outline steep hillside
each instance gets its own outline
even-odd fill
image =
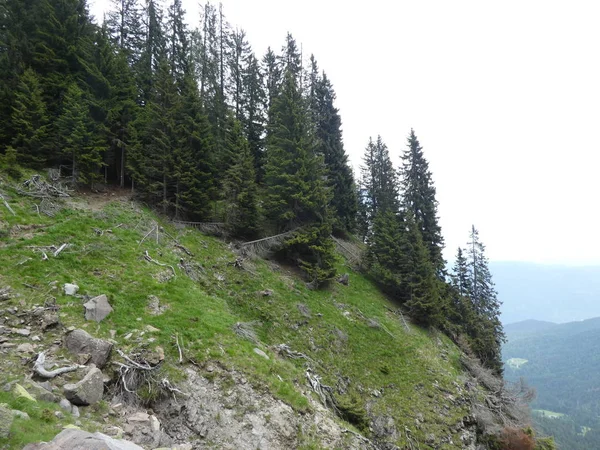
[[[1,384],[6,386],[0,397],[11,408],[29,413],[30,418],[15,417],[8,437],[0,438],[0,447],[21,448],[25,443],[51,439],[67,424],[129,438],[149,449],[187,443],[194,448],[439,448],[475,448],[476,431],[499,432],[501,427],[490,412],[472,417],[476,403],[482,408],[491,394],[463,369],[460,350],[443,335],[408,323],[373,284],[339,260],[338,272],[349,274],[324,290],[312,291],[291,268],[270,260],[246,259],[234,251],[234,247],[191,228],[169,223],[133,202],[122,192],[43,200],[20,195],[5,182],[0,187],[9,205],[1,205],[0,240],[0,352]],[[102,369],[103,399],[73,411],[67,401],[65,412],[55,403],[85,375],[92,378],[91,360]],[[99,323],[84,318],[84,304],[103,293],[114,310]],[[47,370],[81,364],[77,370],[46,380],[31,376],[37,354],[44,351]],[[105,366],[96,344],[73,351],[73,340],[89,338],[80,329],[113,346],[111,359]],[[68,284],[78,285],[75,295],[67,295]],[[37,403],[27,399],[21,387],[38,399]]]
[[[563,448],[596,448],[600,443],[600,424],[597,419],[600,414],[600,399],[597,388],[597,374],[600,369],[600,357],[597,351],[597,344],[600,339],[600,319],[596,318],[579,322],[542,326],[538,323],[522,323],[506,327],[508,340],[503,349],[503,355],[506,362],[505,378],[509,380],[517,380],[521,377],[525,378],[528,384],[537,390],[537,398],[531,406],[539,411],[537,420],[545,432],[556,430],[556,438]]]

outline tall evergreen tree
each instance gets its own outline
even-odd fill
[[[234,235],[250,238],[256,237],[259,227],[258,192],[254,170],[254,163],[248,142],[243,135],[241,124],[236,120],[230,138],[236,162],[230,167],[226,174],[224,186],[227,203],[227,222]]]
[[[316,152],[323,155],[327,171],[328,182],[333,191],[333,195],[331,205],[335,212],[335,229],[342,232],[354,232],[356,223],[355,223],[358,205],[353,174],[343,145],[341,125],[341,120],[338,109],[334,105],[336,95],[330,82],[325,74],[321,77],[312,75],[310,99],[312,115],[315,127]],[[312,57],[313,65],[317,64]]]
[[[405,276],[405,280],[407,291],[406,307],[413,318],[422,323],[435,326],[442,326],[445,322],[444,314],[446,311],[445,300],[441,294],[441,282],[437,279],[434,268],[430,260],[428,250],[423,241],[420,228],[409,210],[406,214],[405,223],[408,243],[405,253],[409,256],[410,266]]]
[[[445,264],[442,254],[444,244],[441,229],[438,223],[436,193],[428,163],[423,154],[423,150],[412,128],[408,140],[408,146],[402,157],[402,166],[400,172],[402,188],[402,207],[413,215],[422,235],[425,244],[428,250],[430,259],[436,271],[437,276],[443,279]]]
[[[506,340],[500,320],[500,309],[501,303],[498,299],[485,253],[485,247],[479,238],[478,230],[472,225],[467,251],[468,267],[468,273],[470,280],[470,290],[469,295],[476,318],[476,322],[471,325],[470,333],[472,337],[472,345],[476,353],[484,363],[498,373],[502,373],[501,345]]]
[[[277,97],[282,79],[282,69],[279,61],[276,55],[270,47],[269,47],[262,61],[263,65],[264,79],[265,80],[266,102],[265,106],[267,111],[271,111],[273,100]]]
[[[183,215],[191,219],[203,221],[208,219],[211,209],[211,201],[215,196],[215,178],[216,174],[215,163],[215,145],[208,119],[203,109],[197,84],[193,76],[193,67],[184,79],[184,87],[177,110],[176,120],[177,124],[175,139],[177,144],[175,155],[176,205],[176,217]]]
[[[82,91],[74,82],[68,89],[63,100],[62,113],[57,119],[56,128],[61,137],[60,142],[63,153],[72,160],[72,178],[73,182],[93,183],[99,176],[99,172],[102,162],[102,145],[94,128],[95,124],[89,113],[88,101],[84,96]]]
[[[296,230],[294,236],[286,241],[285,247],[288,255],[298,261],[313,282],[318,283],[330,278],[335,274],[333,248],[331,238],[331,223],[328,210],[331,194],[325,180],[325,168],[322,157],[315,154],[313,141],[309,132],[306,108],[295,77],[292,70],[286,70],[284,82],[279,96],[274,99],[270,113],[273,119],[269,129],[267,144],[267,160],[265,181],[266,187],[265,209],[270,220],[278,231]]]
[[[105,22],[112,42],[124,55],[130,67],[135,70],[140,60],[144,44],[146,31],[143,20],[143,9],[137,0],[111,0],[112,4],[112,8],[108,13]]]
[[[264,137],[266,124],[265,111],[265,102],[266,96],[263,85],[263,76],[259,62],[253,53],[248,58],[242,74],[242,122],[245,133],[253,159],[255,167],[256,180],[259,184],[264,180],[265,148]]]
[[[370,226],[378,212],[382,211],[391,211],[395,213],[399,210],[398,195],[398,184],[396,171],[394,170],[387,147],[379,135],[376,141],[370,140],[365,150],[361,172],[365,193],[366,215]]]
[[[462,249],[459,247],[457,251],[455,263],[453,267],[451,279],[452,285],[456,290],[460,296],[471,296],[473,291],[472,290],[471,278],[469,274],[469,270],[467,258],[465,256]]]
[[[15,133],[11,143],[16,152],[18,162],[24,166],[42,167],[46,162],[49,156],[47,148],[44,141],[47,134],[48,117],[38,76],[33,70],[27,69],[20,78],[14,97],[11,119]]]

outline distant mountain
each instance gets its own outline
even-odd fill
[[[542,321],[531,319],[515,323],[504,325],[504,330],[507,335],[514,336],[521,336],[538,333],[557,326],[559,325],[553,322]]]
[[[558,323],[562,323],[587,319],[600,316],[600,266],[583,267],[573,266],[548,265],[518,262],[490,262],[490,268],[499,294],[499,298],[503,303],[501,321],[506,324],[533,319]]]
[[[503,348],[503,358],[505,362],[505,380],[516,381],[523,377],[531,387],[536,388],[537,396],[531,407],[542,412],[545,430],[552,429],[552,419],[548,420],[554,413],[567,414],[569,423],[556,422],[561,430],[562,447],[566,449],[587,448],[600,448],[600,384],[599,380],[600,366],[600,354],[598,347],[600,340],[600,318],[561,324],[533,320],[529,320],[505,326],[508,341]],[[576,430],[567,440],[567,425]],[[580,440],[577,430],[586,430]],[[590,447],[592,437],[595,443]]]

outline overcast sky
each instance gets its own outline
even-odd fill
[[[335,86],[343,124],[345,147],[357,169],[369,136],[382,135],[397,165],[411,127],[415,130],[430,163],[436,185],[442,229],[447,243],[446,258],[452,259],[457,246],[466,244],[471,223],[476,225],[492,259],[574,264],[600,264],[600,248],[597,174],[600,157],[600,114],[599,1],[508,0],[500,1],[428,0],[403,1],[373,0],[366,2],[334,0],[223,0],[225,14],[230,24],[244,29],[256,53],[262,57],[268,45],[279,51],[289,30],[301,45],[306,59],[312,52]],[[190,24],[196,27],[199,9],[197,0],[183,0]],[[108,7],[109,0],[92,0],[91,12],[99,18]]]

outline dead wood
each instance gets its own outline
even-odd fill
[[[14,215],[12,216],[16,216],[16,214],[12,208],[10,206],[3,195],[0,192],[0,200],[2,200],[7,209]]]
[[[84,366],[76,365],[61,368],[50,371],[46,370],[44,366],[45,362],[45,352],[41,352],[38,356],[34,364],[34,372],[41,377],[50,379],[62,374],[72,372]]]

